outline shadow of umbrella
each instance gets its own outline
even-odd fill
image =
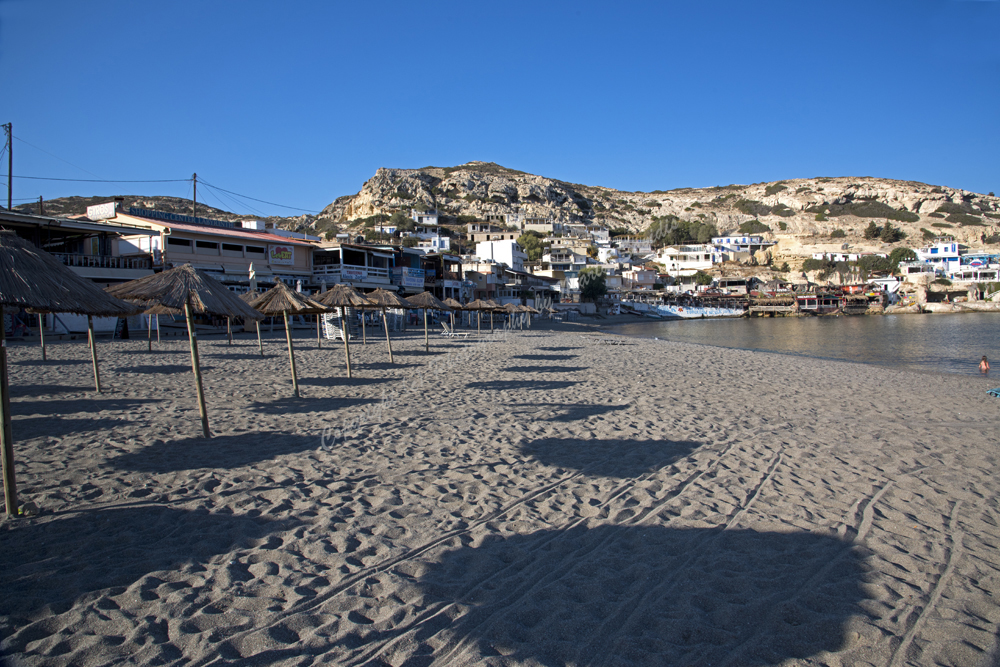
[[[98,610],[117,607],[108,597],[121,594],[128,587],[138,584],[138,596],[151,595],[164,582],[153,574],[162,571],[183,572],[187,564],[206,563],[214,556],[249,546],[271,533],[293,529],[299,522],[291,520],[274,521],[231,514],[212,513],[204,509],[184,510],[159,505],[72,513],[67,515],[43,516],[26,522],[0,524],[0,537],[6,546],[0,551],[0,586],[5,592],[0,598],[0,617],[5,617],[5,634],[0,649],[8,657],[25,652],[30,644],[51,634],[51,628],[44,622],[35,622],[41,612],[44,617],[66,613],[81,597],[96,598]],[[233,561],[228,566],[219,566],[233,582],[252,580],[246,564]],[[200,574],[192,573],[191,579],[197,580],[204,576],[204,567],[198,567]]]
[[[604,525],[597,527],[488,538],[476,546],[463,546],[427,563],[419,583],[424,608],[445,608],[439,622],[415,629],[406,649],[418,660],[460,664],[498,660],[504,664],[581,665],[682,665],[737,664],[747,666],[778,665],[790,660],[806,660],[824,651],[836,652],[845,645],[845,625],[866,598],[862,585],[866,570],[864,554],[850,543],[833,537],[808,533],[773,533],[733,530]],[[373,627],[380,643],[388,637]],[[356,641],[369,641],[362,628]],[[410,629],[405,625],[391,633],[399,635]]]
[[[520,448],[525,454],[548,466],[578,470],[588,475],[627,479],[662,468],[688,456],[700,447],[701,443],[690,441],[646,440],[603,440],[571,438],[543,438],[524,443]]]
[[[209,448],[198,438],[164,441],[158,440],[140,449],[113,457],[107,462],[118,469],[156,473],[172,472],[205,468],[232,470],[288,454],[298,453],[319,448],[320,436],[266,432],[249,432],[240,434],[216,436]]]

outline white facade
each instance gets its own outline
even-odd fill
[[[476,243],[476,256],[482,260],[492,260],[499,263],[505,264],[516,271],[524,271],[524,263],[527,259],[527,255],[518,243],[512,240],[505,240],[501,241],[487,241]]]
[[[691,275],[700,270],[708,270],[716,263],[722,261],[722,253],[711,244],[672,246],[664,248],[660,257],[656,261],[664,265],[667,273],[672,276]]]
[[[450,251],[450,238],[443,236],[435,236],[429,239],[421,240],[416,247],[433,252]]]
[[[436,226],[439,224],[438,219],[438,211],[429,211],[421,212],[411,209],[411,218],[417,225]]]
[[[934,244],[923,248],[914,249],[918,260],[933,265],[936,271],[949,273],[960,269],[960,256],[958,244],[952,239],[937,239]]]

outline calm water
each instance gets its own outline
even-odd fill
[[[978,375],[978,362],[986,354],[994,368],[989,375],[1000,378],[1000,314],[976,313],[972,314],[944,314],[831,317],[718,319],[714,320],[641,321],[608,329],[620,334],[725,347],[766,351],[820,358],[844,360],[926,372]]]

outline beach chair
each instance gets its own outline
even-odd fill
[[[454,337],[459,336],[465,338],[469,336],[469,332],[461,332],[455,331],[451,328],[449,324],[445,322],[440,322],[443,329],[442,334],[448,337]]]
[[[987,393],[995,397],[1000,397],[1000,387],[992,389],[991,389],[987,391]]]

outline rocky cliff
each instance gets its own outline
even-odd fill
[[[646,192],[627,192],[596,186],[579,185],[508,169],[492,163],[472,162],[455,168],[379,169],[357,194],[338,198],[319,215],[319,226],[349,226],[366,218],[416,208],[438,210],[447,224],[482,218],[490,214],[520,213],[565,222],[578,221],[595,222],[640,233],[656,219],[671,215],[681,220],[711,222],[723,234],[737,231],[742,224],[757,220],[777,237],[827,236],[840,229],[846,239],[857,239],[871,220],[882,226],[886,220],[906,233],[909,245],[916,245],[936,234],[953,236],[965,243],[976,243],[1000,233],[1000,197],[914,182],[865,177],[811,178],[752,184]]]

